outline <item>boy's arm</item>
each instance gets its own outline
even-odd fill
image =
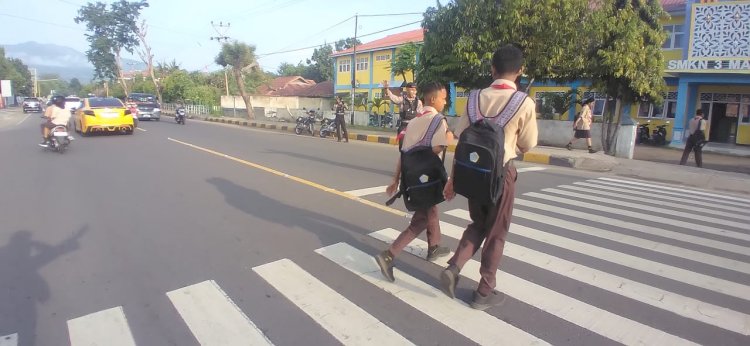
[[[388,196],[392,196],[396,190],[400,180],[401,170],[401,158],[399,154],[399,159],[397,160],[397,164],[395,170],[393,180],[391,184],[387,187],[386,192]]]

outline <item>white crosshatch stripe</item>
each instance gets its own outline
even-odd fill
[[[608,262],[635,269],[648,273],[709,290],[750,301],[750,290],[749,286],[672,266],[589,244],[516,224],[511,224],[510,233],[518,235],[599,259]],[[445,212],[446,214],[470,220],[468,211],[458,209]]]
[[[694,190],[682,187],[673,187],[653,184],[645,182],[602,177],[598,179],[617,183],[641,186],[662,190],[677,191],[690,194],[691,195],[699,195],[721,200],[738,202],[746,204],[750,207],[750,199],[742,198],[724,194],[709,193],[704,191]]]
[[[750,216],[710,209],[693,205],[687,205],[683,203],[676,203],[658,200],[651,198],[638,197],[625,194],[619,194],[609,191],[570,185],[561,185],[557,187],[575,192],[584,192],[590,194],[608,196],[607,200],[614,204],[620,203],[611,199],[613,197],[622,200],[630,200],[645,203],[641,209],[646,208],[651,209],[652,205],[662,206],[677,209],[686,210],[697,217],[703,217],[704,214],[709,214],[715,216],[721,216],[727,218],[731,218],[750,221]],[[571,192],[565,191],[564,194],[570,194]],[[549,192],[550,190],[545,190]]]
[[[710,234],[747,241],[750,241],[750,234],[727,230],[715,227],[663,217],[652,215],[648,215],[648,220],[650,221]],[[559,197],[533,192],[522,194],[526,196],[564,204],[576,206],[606,213],[640,219],[643,218],[644,214],[636,212],[590,203]]]
[[[651,226],[625,221],[610,217],[601,216],[597,214],[578,211],[537,202],[516,198],[515,205],[529,207],[579,219],[591,221],[626,229],[637,232],[681,241],[702,246],[743,255],[750,253],[750,247],[746,247],[739,245],[729,243],[668,230]]]
[[[122,307],[116,307],[73,319],[67,321],[71,346],[109,345],[114,346],[134,346],[136,345],[125,316]]]
[[[746,314],[675,293],[595,269],[513,243],[506,241],[503,255],[581,282],[676,314],[688,318],[746,335],[750,334],[750,316]],[[445,236],[457,239],[461,238],[464,228],[449,223],[441,222],[441,231]],[[420,247],[409,250],[413,253],[421,249]],[[498,286],[502,281],[498,279]],[[513,296],[520,300],[526,300]],[[501,271],[498,271],[499,278]]]
[[[394,275],[398,278],[395,283],[387,282],[382,276],[376,262],[373,257],[345,243],[339,243],[315,250],[319,254],[348,270],[373,285],[387,292],[426,315],[450,328],[469,339],[481,345],[549,345],[546,342],[485,312],[472,309],[465,303],[459,300],[452,300],[438,289],[419,280],[395,268]]]
[[[596,307],[505,272],[497,270],[497,290],[525,303],[610,339],[628,345],[654,345],[658,344],[681,345],[688,345],[693,343],[665,332]],[[476,282],[482,278],[479,273],[480,263],[474,260],[469,260],[462,269],[461,274]],[[385,229],[369,235],[387,243],[392,243],[400,233],[393,229]],[[405,250],[410,253],[417,255],[427,250],[427,243],[419,239],[414,239]]]
[[[589,180],[588,182],[623,188],[642,191],[652,194],[656,196],[667,195],[678,196],[686,198],[690,198],[696,201],[700,201],[712,203],[718,205],[724,205],[732,207],[732,206],[736,207],[737,203],[726,200],[720,200],[704,196],[694,195],[687,193],[662,190],[656,190],[652,188],[634,185],[630,185],[604,180],[596,179],[594,180]]]
[[[720,268],[743,273],[750,274],[750,263],[735,260],[675,246],[632,236],[599,228],[568,221],[558,218],[556,218],[515,208],[513,212],[513,216],[537,222],[583,234],[613,241],[628,245],[637,247],[714,266]]]
[[[235,304],[213,280],[203,282],[168,292],[166,294],[197,340],[202,345],[210,346],[215,345],[273,345],[262,332]]]
[[[18,342],[18,334],[10,334],[12,335],[1,336],[0,339],[0,346],[17,346]]]
[[[253,270],[284,296],[326,330],[344,345],[413,345],[411,342],[353,303],[314,277],[289,259],[284,259],[252,268]]]

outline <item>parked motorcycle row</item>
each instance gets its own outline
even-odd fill
[[[649,126],[649,122],[638,125],[638,130],[636,138],[636,144],[667,145],[667,132],[666,128],[669,123],[658,125],[655,129],[651,130]]]
[[[325,118],[323,116],[319,109],[317,111],[312,109],[308,110],[304,108],[302,109],[306,112],[304,116],[299,116],[296,121],[295,132],[296,134],[300,135],[304,133],[314,136],[315,134],[315,125],[316,121],[320,121],[321,125],[319,133],[318,133],[321,138],[325,138],[334,135],[336,128],[336,123],[335,119]]]

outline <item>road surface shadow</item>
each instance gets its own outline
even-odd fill
[[[63,255],[75,251],[80,247],[78,241],[87,231],[89,226],[85,226],[57,245],[50,245],[33,240],[32,232],[25,230],[21,230],[14,233],[7,244],[0,248],[0,336],[18,333],[18,341],[21,346],[28,345],[32,346],[36,344],[37,304],[47,302],[51,295],[49,286],[39,272],[41,268]]]

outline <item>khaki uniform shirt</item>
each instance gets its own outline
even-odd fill
[[[439,114],[433,107],[425,106],[423,109],[422,113],[418,113],[416,117],[410,121],[405,131],[404,137],[402,140],[402,148],[407,149],[419,142],[425,135],[434,117]],[[431,143],[431,147],[442,146],[447,146],[447,133],[448,129],[446,120],[444,119],[440,124],[434,134]]]
[[[689,133],[691,135],[693,134],[699,129],[705,132],[706,128],[706,122],[700,117],[693,117],[695,118],[691,119],[688,125]]]
[[[52,105],[45,111],[45,115],[49,114],[48,116],[53,124],[58,125],[63,125],[67,126],[68,123],[71,116],[71,114],[69,110],[62,109],[54,105]]]
[[[516,114],[507,124],[504,129],[505,139],[505,163],[517,157],[517,150],[521,152],[526,152],[533,148],[537,145],[538,133],[535,107],[535,103],[530,98],[526,98]],[[479,99],[480,109],[481,113],[488,118],[496,117],[502,110],[516,89],[516,84],[512,81],[499,79],[491,84],[496,85],[506,84],[514,89],[497,89],[492,87],[481,90]],[[464,130],[470,126],[470,120],[467,114],[461,118],[456,126],[455,135],[458,137]]]
[[[592,121],[592,112],[589,106],[585,104],[582,108],[580,115],[580,118],[576,124],[575,128],[578,130],[590,130]]]

